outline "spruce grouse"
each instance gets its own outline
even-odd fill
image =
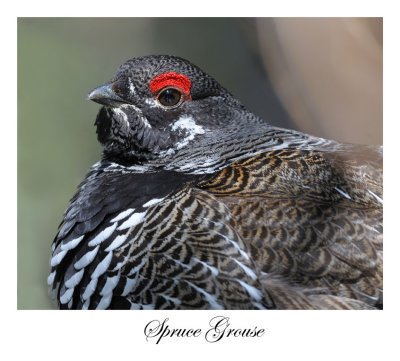
[[[104,149],[102,160],[94,165],[70,202],[53,243],[49,283],[51,294],[63,309],[382,309],[382,148],[344,144],[273,126],[250,112],[214,79],[186,60],[171,56],[146,56],[129,60],[119,68],[114,78],[91,92],[88,98],[102,105],[96,120],[98,139]]]

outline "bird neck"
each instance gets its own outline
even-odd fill
[[[164,169],[193,174],[210,174],[216,172],[237,160],[267,151],[286,148],[304,149],[333,150],[340,148],[340,144],[336,142],[312,136],[296,131],[275,127],[259,119],[253,123],[248,123],[244,126],[229,130],[213,131],[209,137],[199,139],[186,147],[172,154],[167,154],[163,156],[149,160],[148,164],[152,166],[160,167]]]
[[[245,121],[232,124],[230,128],[220,127],[194,138],[191,142],[181,149],[171,149],[157,153],[147,152],[134,152],[123,157],[110,154],[104,154],[104,159],[114,165],[116,170],[123,169],[128,171],[141,173],[162,170],[168,170],[190,174],[212,174],[222,169],[237,160],[264,152],[284,148],[324,150],[332,151],[343,146],[336,142],[312,136],[296,131],[273,126],[244,109],[239,110],[244,113],[237,117]]]

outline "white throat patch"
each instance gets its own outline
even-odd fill
[[[129,86],[129,90],[131,95],[134,95],[136,92],[136,90],[131,79],[129,78],[128,77]]]
[[[195,135],[199,134],[203,134],[205,133],[205,129],[201,126],[197,125],[195,121],[192,117],[188,116],[182,116],[176,121],[172,124],[169,126],[171,126],[171,130],[174,131],[185,130],[187,135],[184,139],[177,143],[176,148],[176,149],[180,149],[187,145],[190,141],[194,139]]]
[[[131,104],[121,104],[119,107],[115,107],[109,108],[110,110],[123,119],[125,123],[129,128],[129,124],[128,117],[122,109],[127,108],[131,108],[139,115],[140,119],[147,128],[152,128],[150,124],[147,119],[143,116],[142,111],[137,107]]]

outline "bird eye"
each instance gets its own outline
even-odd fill
[[[165,89],[161,91],[157,97],[158,102],[162,105],[166,107],[171,107],[176,106],[180,104],[182,100],[182,94],[178,89],[170,87]]]

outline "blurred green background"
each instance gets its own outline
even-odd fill
[[[380,144],[382,140],[382,19],[376,18],[272,19],[194,18],[18,18],[18,267],[18,309],[51,309],[56,307],[48,297],[46,281],[48,273],[51,244],[68,203],[91,165],[100,158],[101,148],[97,142],[94,123],[99,106],[86,100],[88,92],[111,78],[118,66],[132,57],[153,54],[167,54],[181,56],[191,61],[213,76],[236,96],[252,111],[277,126],[300,129],[318,136],[356,143]]]

